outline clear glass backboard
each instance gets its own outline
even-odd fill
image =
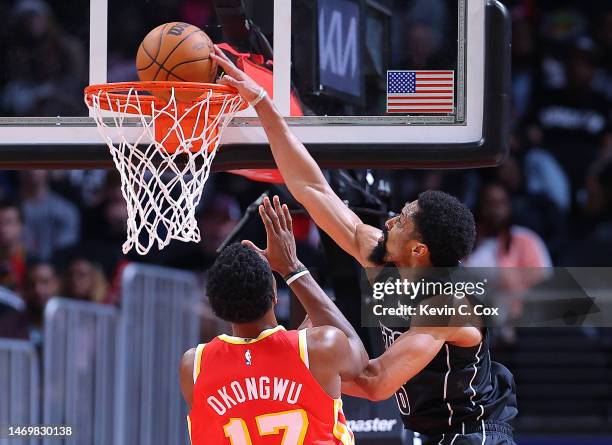
[[[495,0],[213,0],[206,2],[191,0],[65,0],[61,2],[38,0],[10,0],[0,6],[8,25],[2,32],[0,75],[0,168],[111,166],[111,159],[83,102],[82,91],[87,84],[137,80],[134,59],[140,42],[150,29],[169,21],[187,21],[204,29],[216,43],[227,42],[236,52],[255,55],[249,58],[267,74],[275,103],[298,136],[324,167],[447,167],[492,165],[502,160],[507,145],[510,27],[506,9]],[[222,148],[215,162],[215,169],[273,167],[265,136],[253,109],[246,109],[234,119],[223,135]]]

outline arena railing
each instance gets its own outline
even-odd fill
[[[30,341],[2,339],[0,337],[0,428],[2,432],[0,439],[0,445],[9,444],[14,440],[8,437],[8,427],[18,425],[34,425],[39,423],[40,415],[40,388],[38,352]],[[27,445],[38,445],[38,439],[34,437],[25,438],[18,442]]]
[[[125,268],[122,280],[122,295],[118,350],[118,371],[116,409],[116,445],[166,445],[170,443],[189,443],[186,422],[187,408],[181,397],[179,386],[178,365],[184,351],[196,345],[199,340],[201,312],[201,300],[197,281],[194,274],[158,267],[133,264]]]
[[[111,306],[54,297],[47,305],[45,311],[43,424],[48,425],[66,425],[71,427],[70,433],[57,437],[45,436],[43,444],[77,444],[106,445],[113,442],[114,419],[113,417],[115,392],[116,331],[118,323],[119,311]]]

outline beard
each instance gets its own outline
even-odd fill
[[[382,239],[379,239],[377,244],[372,250],[367,260],[376,265],[381,266],[388,264],[389,263],[386,261],[387,253],[388,230],[385,226],[382,230],[383,231],[383,235]]]

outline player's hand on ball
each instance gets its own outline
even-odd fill
[[[223,69],[225,73],[218,81],[219,84],[230,86],[236,88],[244,100],[248,102],[251,102],[258,98],[261,88],[256,82],[245,73],[236,67],[233,62],[229,59],[217,45],[214,46],[215,52],[210,54],[210,55]]]
[[[274,196],[272,203],[268,197],[264,198],[263,205],[259,206],[259,212],[265,227],[267,235],[267,246],[265,250],[260,249],[254,245],[251,241],[243,241],[242,244],[255,250],[265,257],[273,270],[284,276],[296,270],[302,266],[297,257],[295,239],[292,230],[292,219],[286,204],[281,205],[278,196]]]

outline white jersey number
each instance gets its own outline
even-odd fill
[[[302,445],[308,428],[308,420],[306,412],[302,409],[261,415],[255,418],[259,435],[262,436],[280,434],[282,429],[283,432],[280,445]],[[231,445],[252,445],[251,437],[245,421],[239,418],[232,418],[224,427],[225,436],[228,437]]]

